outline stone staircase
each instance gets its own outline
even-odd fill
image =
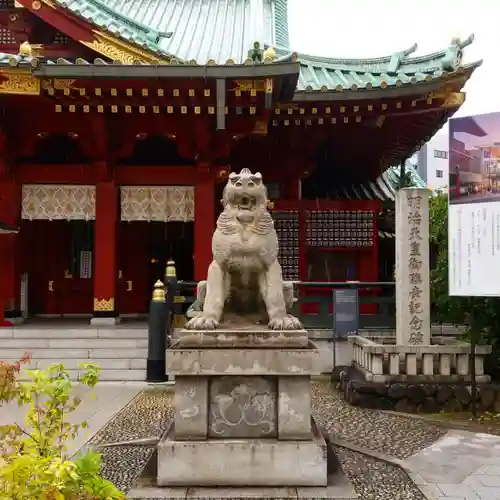
[[[54,363],[62,362],[74,380],[78,379],[78,365],[83,362],[93,362],[101,368],[100,381],[144,381],[146,377],[147,341],[147,327],[144,323],[133,327],[122,325],[114,327],[69,326],[55,325],[23,325],[11,328],[0,328],[0,360],[11,361],[19,360],[27,351],[31,356],[32,362],[24,368],[33,369],[45,368]]]

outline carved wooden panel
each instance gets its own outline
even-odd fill
[[[194,220],[194,187],[190,186],[123,186],[121,189],[121,220],[126,221],[162,221],[166,222],[177,221],[186,222]]]
[[[29,185],[23,185],[22,192],[22,218],[30,220],[95,220],[95,209],[96,205],[95,186],[73,185],[44,185],[33,184]]]

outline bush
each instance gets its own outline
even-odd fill
[[[67,417],[77,408],[81,401],[74,394],[74,387],[63,364],[55,364],[46,370],[26,370],[30,378],[29,382],[19,382],[16,378],[22,365],[29,360],[25,358],[18,363],[12,364],[0,362],[0,402],[17,402],[19,406],[27,404],[28,408],[24,429],[16,424],[0,426],[0,500],[123,500],[126,496],[111,483],[100,476],[101,466],[101,456],[93,451],[86,452],[73,459],[68,456],[66,441],[75,437],[79,429],[87,426],[86,421],[78,425],[68,423]],[[82,364],[79,386],[94,387],[98,380],[99,368],[91,364]]]

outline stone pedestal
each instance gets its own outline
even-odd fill
[[[166,371],[176,376],[174,423],[158,445],[158,485],[163,486],[312,486],[327,487],[327,462],[326,443],[311,421],[310,375],[321,373],[320,353],[309,345],[306,331],[274,331],[243,328],[239,329],[198,332],[184,330],[179,333],[177,347],[166,352]]]

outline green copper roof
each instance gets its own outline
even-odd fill
[[[193,60],[203,64],[210,60],[223,65],[228,59],[241,64],[247,57],[247,53],[255,41],[272,45],[288,47],[287,0],[54,0],[61,6],[99,27],[159,54],[175,56],[179,60],[189,61]]]
[[[396,87],[424,82],[431,82],[453,72],[475,68],[483,62],[481,61],[463,65],[463,49],[473,42],[474,38],[471,34],[466,40],[453,39],[446,49],[425,56],[409,57],[418,49],[416,44],[409,48],[384,57],[365,59],[338,59],[312,56],[298,53],[298,59],[301,65],[301,72],[297,89],[301,91],[356,90]],[[278,50],[281,54],[287,50]]]
[[[400,166],[393,166],[384,171],[376,180],[361,184],[339,187],[336,192],[329,194],[333,199],[368,200],[395,201],[396,193],[399,187],[400,173]],[[419,175],[414,165],[407,161],[405,166],[406,174],[410,176],[410,187],[414,187],[423,188],[427,187],[425,182]]]
[[[357,71],[349,69],[336,67],[329,64],[312,63],[300,57],[301,70],[297,90],[302,91],[325,91],[334,90],[338,91],[353,90],[370,90],[379,88],[398,87],[437,80],[454,71],[446,71],[439,65],[417,68],[410,68],[404,71],[393,72],[379,71]],[[481,61],[462,66],[462,70],[473,69],[480,65]]]
[[[244,63],[248,57],[248,52],[257,40],[263,47],[270,46],[276,47],[277,56],[282,59],[291,55],[288,30],[288,0],[52,0],[57,4],[94,25],[130,42],[145,48],[155,54],[174,57],[180,62],[194,62],[200,65],[208,64]],[[463,50],[474,40],[472,35],[465,40],[453,39],[445,49],[427,55],[412,57],[417,48],[416,44],[409,48],[383,57],[364,59],[320,57],[306,54],[296,54],[302,68],[297,88],[298,92],[323,91],[350,91],[393,88],[434,81],[453,73],[463,71],[471,73],[482,61],[463,65]]]

